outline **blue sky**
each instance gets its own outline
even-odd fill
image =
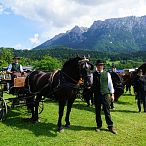
[[[30,49],[44,42],[58,34],[64,32],[71,29],[76,25],[80,26],[89,27],[93,24],[94,21],[100,20],[104,20],[110,18],[116,18],[128,16],[141,16],[146,15],[146,0],[0,0],[0,47],[12,47],[16,49]]]

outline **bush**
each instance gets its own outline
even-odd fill
[[[50,56],[44,56],[42,60],[38,61],[35,61],[33,64],[34,69],[38,70],[47,71],[52,71],[58,69],[62,67],[62,62],[59,60]]]

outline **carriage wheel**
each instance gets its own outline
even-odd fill
[[[7,104],[3,98],[0,98],[0,120],[3,121],[6,119],[7,111]]]
[[[83,94],[83,90],[84,89],[80,88],[76,96],[77,99],[81,99],[81,101],[84,101]]]
[[[39,102],[38,113],[41,114],[44,109],[44,101],[40,101],[42,102]]]
[[[77,95],[77,99],[81,99],[79,100],[84,101],[83,97],[81,93],[78,93]]]

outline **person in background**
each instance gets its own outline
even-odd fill
[[[96,120],[97,127],[96,130],[98,132],[100,131],[102,126],[101,111],[101,105],[103,106],[103,110],[105,115],[106,122],[108,126],[109,131],[113,133],[113,134],[117,134],[117,132],[113,126],[113,122],[111,118],[110,111],[110,104],[111,98],[114,102],[114,90],[112,81],[110,73],[105,71],[104,68],[104,62],[101,60],[97,60],[96,63],[96,70],[93,74],[93,84],[94,102],[95,106]]]
[[[112,77],[113,75],[114,77],[114,73],[116,72],[116,67],[113,63],[111,69],[110,75],[111,73],[111,79]],[[111,101],[110,108],[113,109],[115,109],[114,105],[114,101],[112,99]],[[113,82],[113,86],[114,88],[114,84]]]
[[[143,75],[143,72],[141,68],[139,71],[138,69],[138,73],[134,81],[134,92],[136,96],[137,104],[138,108],[138,112],[141,113],[141,103],[143,103],[144,112],[146,112],[146,75]]]
[[[92,107],[94,105],[93,96],[92,88],[84,88],[83,91],[83,97],[85,101],[86,102],[88,107],[91,105]]]
[[[111,68],[111,72],[116,72],[117,70],[115,64],[112,64]]]

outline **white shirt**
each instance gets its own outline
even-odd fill
[[[108,87],[110,91],[111,95],[112,94],[114,93],[114,89],[113,84],[110,73],[108,72],[107,71],[108,79]]]
[[[10,72],[11,72],[12,66],[12,65],[11,63],[8,67],[7,71]],[[21,64],[20,67],[20,72],[24,72]]]
[[[112,80],[111,76],[109,72],[107,72],[108,80],[108,87],[110,91],[111,95],[112,94],[114,93],[114,89]],[[96,67],[96,71],[99,72],[97,69]],[[100,71],[103,72],[103,71],[104,70]]]

